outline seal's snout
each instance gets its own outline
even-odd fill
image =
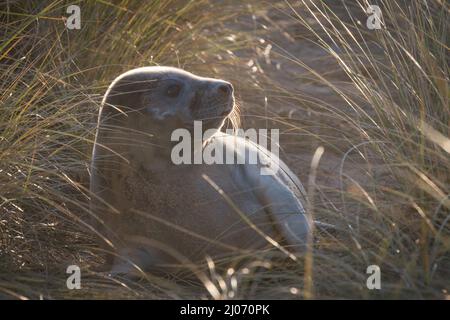
[[[234,98],[233,96],[234,90],[232,84],[228,82],[221,80],[216,80],[211,84],[210,89],[211,94],[213,98],[217,103],[221,110],[218,110],[218,115],[223,116],[227,116],[232,110],[234,102]]]
[[[227,81],[209,78],[205,78],[200,85],[190,101],[189,108],[194,119],[208,121],[214,126],[221,124],[224,119],[229,116],[233,109],[234,105],[234,90],[232,84]]]
[[[233,93],[233,86],[230,84],[232,83],[224,82],[216,85],[215,92],[216,90],[217,95],[222,96],[227,99],[231,97]]]

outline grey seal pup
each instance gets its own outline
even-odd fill
[[[234,101],[233,86],[226,81],[198,76],[180,69],[169,67],[142,67],[127,72],[114,79],[104,96],[100,110],[92,159],[90,188],[92,193],[91,210],[96,218],[107,249],[111,252],[108,262],[113,272],[129,273],[133,270],[156,270],[203,261],[206,256],[218,259],[241,254],[245,255],[260,249],[275,247],[295,259],[295,252],[300,252],[304,246],[311,227],[304,210],[304,191],[300,182],[281,160],[268,150],[245,138],[221,132],[224,121],[233,113]],[[193,153],[200,152],[205,148],[225,148],[232,151],[236,159],[245,159],[232,164],[175,164],[172,158],[174,146],[179,142],[173,140],[173,132],[178,129],[194,132],[194,121],[202,121],[202,132],[214,132]],[[251,152],[265,161],[250,163],[246,160]],[[261,169],[274,171],[261,175]]]

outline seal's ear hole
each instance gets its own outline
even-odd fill
[[[174,98],[178,97],[181,91],[182,87],[180,84],[170,84],[169,86],[168,84],[166,91],[166,95],[169,97]]]

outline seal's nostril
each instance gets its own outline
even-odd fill
[[[223,84],[218,87],[218,91],[223,94],[226,95],[230,94],[231,90],[231,89],[230,85],[226,84]]]

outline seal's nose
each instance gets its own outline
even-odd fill
[[[223,98],[227,98],[231,96],[233,92],[233,87],[230,83],[223,81],[218,82],[220,83],[215,84],[215,88],[214,89],[219,96]]]

